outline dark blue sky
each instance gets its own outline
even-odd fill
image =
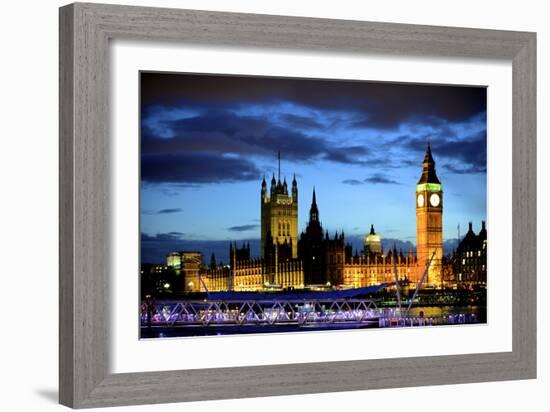
[[[470,220],[478,223],[486,218],[486,88],[479,88],[354,81],[342,81],[152,73],[141,73],[141,227],[144,259],[162,261],[165,250],[210,242],[259,238],[260,186],[263,175],[269,180],[277,168],[277,150],[282,152],[281,174],[290,182],[296,173],[299,192],[299,229],[305,228],[313,186],[315,186],[322,224],[331,232],[344,230],[346,235],[358,237],[366,233],[372,222],[383,237],[415,242],[415,185],[421,173],[421,164],[426,144],[429,139],[444,192],[444,239],[456,238],[458,223],[464,229]]]

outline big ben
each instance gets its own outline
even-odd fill
[[[443,244],[442,227],[443,205],[443,195],[442,186],[436,174],[435,166],[435,162],[432,156],[430,145],[428,142],[424,159],[422,165],[422,174],[416,186],[416,214],[417,238],[418,278],[412,281],[419,281],[425,269],[427,263],[435,252],[434,256],[424,281],[423,287],[434,287],[438,288],[442,286],[442,268]]]

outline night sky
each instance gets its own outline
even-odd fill
[[[199,249],[208,259],[211,250],[223,260],[230,240],[251,240],[254,253],[260,234],[260,188],[263,175],[269,183],[273,173],[277,174],[277,151],[281,152],[281,177],[286,176],[288,185],[296,173],[299,193],[299,231],[305,228],[314,185],[323,226],[331,233],[343,230],[356,247],[372,223],[383,238],[415,242],[415,185],[420,176],[426,143],[430,142],[444,193],[444,240],[456,239],[459,223],[463,235],[470,220],[477,229],[486,217],[486,88],[480,88],[355,81],[342,81],[152,73],[141,73],[141,216],[142,262],[162,262],[170,250]]]

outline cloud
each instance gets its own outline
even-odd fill
[[[450,141],[448,140],[440,140],[433,145],[435,151],[437,151],[438,155],[452,162],[444,165],[445,169],[450,172],[459,174],[470,173],[486,173],[487,163],[487,145],[486,130],[473,134],[464,138]]]
[[[327,150],[323,157],[324,159],[335,162],[339,163],[350,164],[365,164],[366,162],[365,157],[368,153],[367,149],[362,146],[348,146],[350,147],[338,148],[334,148],[330,150]]]
[[[396,181],[387,177],[387,176],[380,174],[374,174],[369,177],[365,178],[364,181],[365,183],[382,184],[401,184]]]
[[[322,137],[322,126],[313,121],[309,122],[310,127],[317,126],[316,133],[307,134],[295,128],[278,124],[277,120],[280,115],[266,116],[239,114],[229,108],[225,109],[207,110],[196,116],[164,121],[152,128],[148,124],[152,122],[146,119],[142,124],[142,149],[143,153],[230,153],[246,157],[253,155],[271,158],[280,150],[286,159],[296,161],[310,161],[322,159],[339,163],[362,163],[368,152],[365,147],[356,145],[340,146]],[[154,132],[160,127],[173,137],[165,139]],[[307,119],[307,117],[288,114],[282,116],[294,118]]]
[[[277,152],[281,151],[283,160],[300,164],[324,162],[365,166],[383,173],[393,168],[420,165],[427,140],[432,142],[432,151],[440,167],[451,174],[484,173],[486,169],[486,88],[402,84],[223,76],[162,74],[143,73],[141,78],[142,94],[142,179],[144,183],[192,186],[220,183],[231,183],[256,180],[266,172],[266,161],[273,162]],[[375,174],[363,182],[377,184],[399,184],[395,180]],[[358,185],[359,179],[345,179],[344,184]]]
[[[200,114],[180,119],[161,121],[162,125],[150,126],[151,120],[144,121],[142,125],[142,152],[141,163],[142,179],[144,183],[162,184],[199,185],[215,183],[227,183],[256,180],[262,175],[259,165],[264,157],[273,160],[276,153],[280,150],[286,160],[304,163],[306,162],[325,161],[346,164],[364,164],[370,155],[365,146],[355,145],[342,146],[317,135],[307,135],[295,129],[282,127],[267,117],[241,115],[225,110],[208,110]],[[166,138],[155,134],[155,131],[161,128],[172,137]]]
[[[248,225],[233,226],[226,229],[229,231],[234,232],[242,232],[249,231],[255,229],[256,229],[260,226],[257,224],[250,224]]]
[[[141,263],[157,263],[166,262],[166,256],[171,252],[184,250],[197,251],[202,253],[203,261],[209,261],[211,254],[214,253],[217,261],[229,262],[229,250],[230,240],[204,240],[182,239],[181,240],[157,242],[141,242]],[[251,255],[256,257],[261,255],[261,242],[259,238],[253,238],[249,239],[243,239],[239,240],[239,247],[241,241],[250,244],[251,251]]]
[[[356,186],[357,185],[362,185],[364,182],[361,181],[356,179],[347,179],[341,182],[348,185]]]
[[[418,160],[404,159],[400,160],[400,162],[401,166],[411,167],[418,167],[419,165],[420,164]]]
[[[384,175],[378,173],[370,176],[362,180],[354,179],[347,179],[342,181],[343,185],[344,184],[355,186],[362,185],[367,183],[378,184],[400,184],[400,183]]]
[[[484,165],[474,165],[458,166],[451,164],[444,164],[442,167],[447,171],[454,174],[467,174],[486,173],[486,166]]]
[[[260,171],[253,162],[239,157],[235,158],[202,153],[198,154],[182,153],[168,154],[141,154],[141,177],[143,182],[148,183],[197,184],[221,183],[258,180]]]
[[[309,116],[304,116],[286,113],[279,116],[278,119],[284,123],[287,127],[291,127],[299,129],[318,129],[325,127],[321,123],[315,120]]]
[[[426,142],[430,142],[432,153],[436,162],[436,167],[440,167],[453,174],[486,173],[487,159],[487,147],[486,114],[482,112],[477,114],[463,123],[447,124],[441,128],[427,128],[430,130],[414,130],[416,126],[410,125],[403,128],[409,133],[394,139],[390,142],[391,146],[401,148],[410,157],[414,156],[420,160],[406,159],[401,159],[400,164],[407,166],[413,166],[419,163],[426,149]],[[419,125],[416,129],[422,129]]]
[[[174,232],[162,233],[158,233],[154,235],[150,235],[142,232],[141,235],[141,242],[149,242],[153,241],[158,242],[175,241],[182,240],[184,233],[180,232],[172,231]]]
[[[288,102],[314,110],[335,111],[352,110],[359,115],[355,122],[355,128],[394,128],[405,122],[418,118],[435,119],[441,118],[454,122],[466,119],[486,108],[486,87],[462,87],[456,86],[357,81],[336,81],[332,80],[237,76],[222,76],[158,73],[142,73],[140,80],[142,101],[145,106],[154,105],[180,105],[184,107],[224,107],[229,104],[246,105],[262,105]],[[299,118],[287,118],[287,122],[294,127],[310,127]]]
[[[164,208],[166,209],[156,210],[158,211],[148,210],[143,210],[141,213],[145,215],[151,215],[166,214],[170,214],[182,212],[182,209],[180,208]]]
[[[157,210],[157,214],[170,214],[182,212],[182,209],[180,208],[165,208],[167,209],[162,209],[158,211]]]

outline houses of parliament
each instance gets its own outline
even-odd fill
[[[313,189],[307,225],[303,233],[298,233],[298,186],[295,176],[289,188],[285,178],[277,177],[273,175],[269,187],[264,177],[261,186],[260,198],[261,206],[261,257],[253,258],[250,253],[250,245],[239,246],[233,241],[229,247],[230,263],[222,266],[213,261],[208,265],[202,265],[202,255],[198,252],[177,252],[169,254],[167,264],[183,274],[185,291],[253,291],[335,287],[346,288],[364,287],[394,281],[396,269],[400,280],[408,282],[413,288],[419,283],[429,260],[433,259],[421,287],[428,288],[442,288],[446,273],[454,267],[443,258],[443,245],[442,224],[444,203],[442,185],[436,174],[435,162],[428,143],[422,165],[422,172],[415,191],[414,204],[416,211],[416,250],[398,251],[394,248],[383,252],[380,236],[372,224],[364,239],[364,246],[361,253],[353,252],[351,244],[346,242],[344,231],[330,235],[322,226],[322,211],[317,202],[315,189]]]

